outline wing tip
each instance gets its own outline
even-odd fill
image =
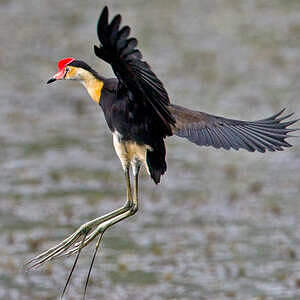
[[[100,29],[102,28],[106,28],[108,24],[108,20],[109,14],[108,6],[105,6],[101,12],[98,20],[97,28],[97,32],[99,40],[100,40],[100,33],[101,33]]]
[[[109,11],[107,4],[106,7],[105,5],[102,11],[99,18],[99,21],[102,20],[108,21],[105,23],[108,23]]]
[[[109,6],[105,5],[102,11],[101,15],[104,14],[102,15],[106,14],[108,17],[109,12],[108,7]]]

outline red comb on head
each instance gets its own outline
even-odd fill
[[[64,69],[64,67],[75,60],[75,58],[69,57],[70,58],[65,58],[60,60],[58,63],[58,69],[59,71],[63,69]]]

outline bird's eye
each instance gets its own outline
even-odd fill
[[[67,72],[71,69],[68,67],[66,67],[65,70]]]

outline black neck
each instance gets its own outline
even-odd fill
[[[79,60],[75,60],[68,65],[76,67],[81,68],[89,72],[96,78],[104,82],[105,80],[105,78],[97,73],[94,69],[93,69],[87,64],[83,61]]]

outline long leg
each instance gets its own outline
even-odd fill
[[[120,215],[132,208],[133,202],[130,182],[129,167],[125,168],[125,172],[126,188],[127,192],[126,203],[122,207],[104,215],[86,223],[82,225],[72,234],[61,242],[55,246],[37,256],[25,263],[25,265],[30,269],[39,266],[44,263],[54,258],[65,254],[69,254],[68,249],[73,246],[76,246],[79,251],[79,245],[82,244],[82,248],[89,244],[99,233],[95,230],[92,229],[96,228],[100,224]],[[83,245],[81,242],[76,243],[81,236],[86,236]]]
[[[138,166],[135,166],[134,173],[134,193],[133,202],[133,206],[136,211],[138,210],[138,178],[140,169],[140,165],[136,165]]]
[[[99,225],[97,229],[94,230],[97,232],[97,235],[100,234],[100,236],[97,242],[88,273],[85,285],[83,299],[85,299],[88,284],[91,273],[92,268],[95,260],[96,255],[98,251],[100,243],[102,239],[104,232],[111,226],[130,216],[134,215],[137,212],[138,208],[138,176],[140,168],[139,164],[134,170],[134,195],[132,204],[129,210],[123,214],[115,217],[108,221]],[[80,248],[80,245],[73,247],[76,249],[72,249],[69,251],[73,251],[78,249],[79,252]]]
[[[71,280],[72,275],[78,261],[79,256],[82,249],[84,247],[90,243],[94,238],[100,234],[100,236],[98,240],[96,245],[95,250],[89,270],[84,290],[84,294],[83,299],[85,299],[88,283],[93,264],[104,233],[106,229],[105,229],[101,232],[92,232],[91,236],[90,236],[88,241],[85,240],[87,233],[84,236],[82,240],[78,246],[77,255],[71,270],[61,296],[62,299],[68,286]],[[133,204],[131,188],[130,179],[129,169],[127,167],[125,170],[126,189],[127,195],[127,199],[125,205],[123,206],[129,209],[126,211],[130,211]],[[115,218],[120,215],[120,214],[116,216],[115,217]],[[109,218],[108,220],[105,222],[109,222]],[[104,223],[99,223],[102,224]]]

